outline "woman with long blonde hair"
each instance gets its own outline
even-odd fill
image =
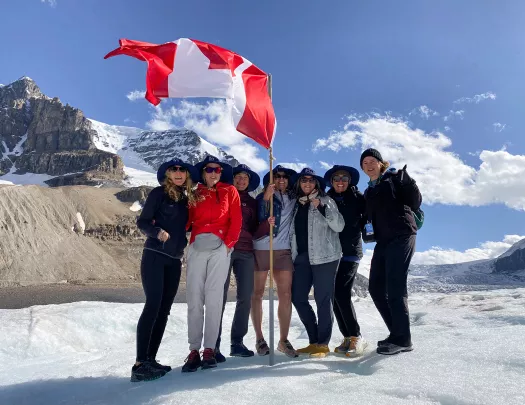
[[[137,223],[138,227],[147,237],[144,247],[141,265],[141,277],[146,299],[145,305],[137,326],[137,347],[136,362],[132,369],[131,382],[154,380],[161,377],[172,369],[168,366],[163,366],[156,361],[156,355],[162,339],[171,307],[178,289],[181,273],[181,259],[187,244],[186,227],[189,216],[189,206],[195,206],[196,198],[193,188],[193,181],[197,181],[197,172],[193,166],[177,159],[163,163],[156,174],[160,186],[153,189],[149,194]]]

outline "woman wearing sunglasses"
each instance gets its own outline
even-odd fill
[[[353,167],[341,165],[335,165],[325,173],[324,180],[331,185],[328,195],[335,201],[339,210],[345,221],[344,229],[339,234],[343,255],[338,268],[335,283],[334,312],[340,331],[344,338],[340,346],[335,348],[334,352],[345,354],[349,357],[362,354],[368,344],[362,338],[354,307],[351,298],[351,294],[362,254],[361,230],[364,224],[363,219],[365,212],[365,203],[364,196],[356,189],[359,181],[359,172]]]
[[[254,289],[251,304],[251,317],[256,335],[256,343],[255,347],[259,356],[269,355],[269,347],[263,336],[262,327],[263,310],[262,303],[270,265],[269,254],[269,240],[270,224],[273,224],[273,275],[277,289],[278,301],[278,315],[280,331],[280,338],[277,349],[289,357],[297,357],[297,353],[288,339],[292,311],[291,294],[293,267],[289,234],[294,204],[294,200],[290,193],[289,178],[297,172],[279,165],[273,169],[274,184],[269,184],[270,172],[263,177],[264,191],[257,196],[259,226],[254,235],[255,262]],[[270,202],[273,198],[274,216],[270,218]]]
[[[178,289],[181,273],[181,259],[187,244],[186,231],[186,224],[188,220],[188,206],[195,206],[196,198],[192,188],[192,180],[197,181],[197,173],[193,166],[178,160],[172,160],[161,165],[157,173],[157,177],[160,187],[155,188],[150,192],[137,222],[137,226],[147,237],[145,242],[141,265],[141,279],[146,298],[145,304],[137,326],[137,343],[136,364],[132,367],[131,382],[147,381],[162,377],[172,368],[159,364],[155,358],[161,342],[173,301]]]
[[[291,229],[292,254],[295,269],[293,277],[292,292],[292,301],[307,332],[310,345],[296,352],[316,357],[323,357],[330,351],[328,345],[331,338],[333,323],[333,311],[334,285],[336,274],[342,251],[338,233],[343,230],[345,223],[333,199],[326,195],[324,191],[326,187],[324,179],[316,175],[312,169],[306,168],[292,178],[297,201]],[[309,302],[309,294],[313,285],[317,310],[317,318]]]
[[[190,352],[181,372],[194,372],[200,367],[204,369],[216,367],[215,349],[221,323],[224,289],[230,266],[232,249],[239,239],[242,222],[242,214],[239,194],[235,187],[231,185],[233,178],[232,168],[229,164],[221,162],[214,156],[207,156],[205,160],[195,165],[196,169],[200,175],[200,183],[196,191],[198,199],[197,204],[190,208],[188,226],[191,230],[190,244],[187,255],[187,282],[186,287],[188,311],[188,337]],[[201,360],[199,351],[203,345],[204,349]]]
[[[417,227],[413,212],[419,209],[422,201],[422,196],[415,181],[406,173],[406,166],[402,171],[389,167],[389,163],[383,160],[380,152],[375,149],[367,149],[361,155],[360,166],[370,179],[365,194],[367,216],[371,221],[376,244],[371,262],[369,284],[369,292],[390,333],[387,339],[378,342],[377,354],[390,355],[413,350],[411,337],[408,304],[407,278],[410,262],[415,250]]]

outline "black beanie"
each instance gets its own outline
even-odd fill
[[[363,160],[367,157],[373,157],[379,161],[379,162],[383,162],[382,156],[378,150],[371,148],[367,149],[362,153],[360,160],[360,166],[362,169]]]

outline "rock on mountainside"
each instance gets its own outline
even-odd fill
[[[86,119],[81,111],[68,105],[63,105],[58,98],[51,99],[43,94],[35,83],[29,78],[25,77],[9,85],[0,87],[0,151],[2,155],[0,162],[0,175],[33,173],[54,176],[61,176],[74,174],[89,175],[93,178],[99,177],[109,182],[120,182],[124,176],[122,161],[117,155],[98,150],[93,141],[96,132],[92,129],[90,121]]]
[[[3,180],[13,181],[15,185],[22,175],[43,175],[36,178],[50,186],[83,185],[114,187],[147,185],[157,186],[156,171],[162,162],[174,158],[179,158],[194,164],[210,153],[234,166],[240,164],[234,157],[198,136],[195,132],[186,130],[146,131],[137,128],[110,125],[86,118],[80,110],[61,103],[59,99],[46,97],[31,78],[24,77],[9,85],[0,87],[0,177],[7,175]]]
[[[524,239],[514,244],[509,250],[500,256],[495,260],[494,266],[495,272],[499,273],[504,272],[517,272],[515,271],[525,270],[525,239]]]

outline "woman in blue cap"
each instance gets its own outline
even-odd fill
[[[294,262],[294,270],[292,289],[292,301],[307,332],[309,339],[309,345],[302,349],[298,349],[297,353],[308,354],[315,357],[324,357],[329,351],[328,345],[331,338],[333,323],[333,311],[334,285],[336,274],[342,251],[338,233],[342,231],[345,225],[344,220],[332,198],[325,194],[326,185],[323,178],[316,175],[312,169],[306,168],[292,178],[296,199],[296,206],[290,233],[292,248],[292,255]],[[313,285],[317,310],[317,318],[309,302],[309,294]]]
[[[339,234],[343,255],[338,268],[335,284],[334,312],[340,331],[344,338],[340,346],[335,348],[334,352],[345,354],[349,357],[362,354],[367,344],[361,336],[360,328],[351,298],[351,294],[362,254],[361,232],[366,209],[364,195],[356,189],[360,176],[356,168],[343,165],[335,165],[324,174],[324,180],[331,185],[328,195],[335,201],[339,210],[345,221],[345,227]]]
[[[137,328],[136,362],[132,369],[131,382],[154,380],[161,377],[171,370],[171,367],[159,364],[155,359],[162,339],[172,304],[178,288],[181,274],[181,259],[187,244],[186,227],[189,206],[197,203],[193,188],[193,181],[197,181],[197,174],[193,166],[177,159],[162,163],[156,175],[160,185],[150,192],[137,222],[137,226],[147,237],[145,242],[141,265],[141,278],[146,300]]]
[[[260,184],[260,176],[243,163],[233,168],[233,184],[239,193],[241,203],[242,219],[241,233],[231,256],[230,268],[224,289],[223,315],[227,299],[232,269],[236,280],[236,306],[231,331],[231,336],[230,356],[239,357],[254,357],[254,352],[250,350],[244,345],[243,340],[248,331],[248,324],[250,315],[251,301],[254,285],[254,270],[255,264],[253,244],[253,235],[257,227],[257,203],[250,193],[256,190]],[[222,318],[217,343],[215,356],[218,363],[226,360],[220,351],[222,328]]]

